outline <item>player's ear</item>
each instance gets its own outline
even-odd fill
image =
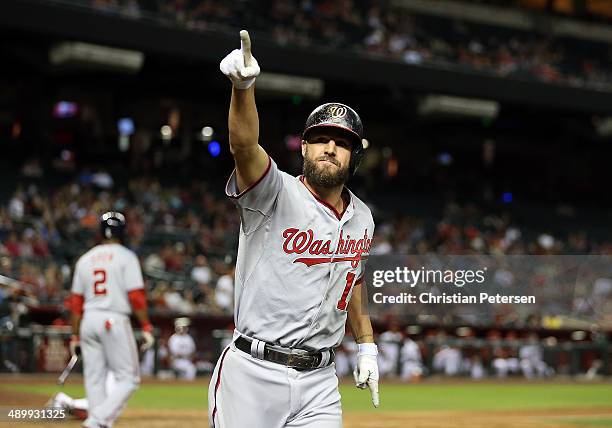
[[[302,140],[301,144],[301,148],[302,156],[305,157],[307,142],[306,140]]]

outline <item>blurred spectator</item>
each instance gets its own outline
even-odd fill
[[[208,260],[204,255],[200,254],[195,259],[194,266],[191,271],[191,279],[195,281],[198,285],[205,284],[209,284],[212,279],[212,271],[208,264]]]
[[[175,289],[168,289],[163,295],[164,300],[166,307],[170,310],[180,314],[190,314],[194,312],[194,308],[190,301],[185,298],[183,291]]]
[[[161,256],[156,252],[151,252],[145,259],[143,265],[143,269],[146,274],[151,275],[155,275],[156,273],[163,272],[165,268],[165,263]]]
[[[403,340],[403,336],[401,332],[399,324],[393,321],[389,323],[388,330],[380,334],[378,339],[379,357],[378,355],[380,375],[383,376],[396,376],[398,373],[398,365],[400,357],[400,347]]]
[[[4,241],[3,245],[8,255],[12,257],[21,257],[21,247],[15,233],[11,231],[8,238]]]
[[[259,2],[248,0],[230,4],[217,0],[196,1],[176,0],[164,2],[146,2],[135,0],[91,0],[91,6],[101,12],[137,19],[143,16],[144,10],[165,24],[173,24],[195,30],[207,30],[214,29],[229,32],[245,27],[266,34],[278,44],[306,47],[317,45],[330,49],[347,49],[416,65],[424,64],[473,70],[505,77],[533,79],[570,85],[612,89],[612,69],[598,61],[608,53],[606,44],[590,41],[590,49],[583,49],[579,43],[558,40],[538,33],[498,28],[450,17],[413,14],[401,7],[375,2],[344,1],[334,2],[272,0],[263,13]],[[107,175],[95,181],[103,188],[112,188],[112,178]]]
[[[223,312],[228,313],[233,312],[234,280],[235,271],[234,267],[230,267],[225,274],[218,279],[215,289],[215,303]]]

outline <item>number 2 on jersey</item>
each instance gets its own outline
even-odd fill
[[[346,311],[347,305],[348,305],[347,298],[349,294],[351,289],[352,289],[355,278],[355,274],[352,272],[348,272],[346,278],[346,284],[340,300],[338,301],[337,306],[338,310]]]
[[[98,269],[93,271],[94,279],[95,279],[94,286],[94,295],[107,295],[106,284],[106,270],[102,269]]]

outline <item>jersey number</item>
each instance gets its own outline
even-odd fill
[[[346,284],[341,297],[337,304],[337,308],[345,312],[348,304],[347,298],[354,284],[355,274],[351,272],[348,272],[346,278]]]
[[[105,286],[106,280],[106,270],[102,269],[98,269],[93,272],[95,280],[94,285],[94,295],[107,295],[106,284]]]

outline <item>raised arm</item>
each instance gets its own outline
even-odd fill
[[[240,34],[241,40],[241,49],[234,50],[221,61],[220,69],[232,82],[233,86],[228,121],[230,146],[230,150],[235,160],[238,190],[242,191],[259,180],[266,170],[269,163],[268,156],[263,148],[258,144],[259,136],[259,119],[255,102],[254,87],[255,79],[260,71],[257,61],[252,55],[250,38],[247,30],[242,30]]]

